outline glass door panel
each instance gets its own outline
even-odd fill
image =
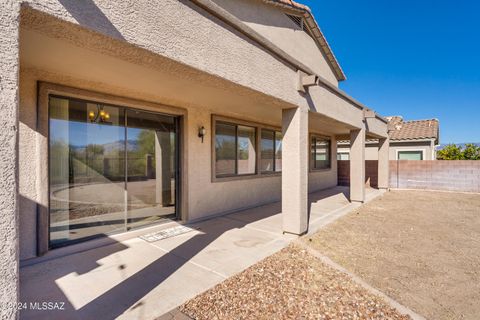
[[[51,96],[49,102],[49,147],[50,201],[50,246],[55,247],[101,235],[125,230],[125,167],[124,163],[125,145],[124,109],[117,107],[92,103],[80,100]]]
[[[49,100],[49,136],[50,240],[50,247],[53,248],[99,236],[126,231],[130,228],[141,226],[176,216],[177,146],[177,118],[170,116],[107,105],[75,99],[51,96]]]
[[[153,223],[163,219],[175,217],[176,213],[176,183],[177,161],[177,122],[175,117],[160,114],[128,109],[127,114],[127,196],[127,229],[133,228]]]

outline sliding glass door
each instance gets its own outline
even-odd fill
[[[127,110],[127,189],[128,193],[127,214],[127,227],[130,228],[145,225],[157,220],[175,215],[176,181],[176,119],[169,116],[135,110]]]
[[[100,236],[124,231],[134,227],[147,225],[176,215],[177,181],[177,121],[176,117],[74,99],[51,96],[49,102],[49,166],[50,210],[50,247],[56,247]]]

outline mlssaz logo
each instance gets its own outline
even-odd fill
[[[29,309],[34,310],[65,310],[65,302],[30,302],[30,304]]]

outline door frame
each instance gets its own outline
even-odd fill
[[[49,95],[55,95],[124,107],[134,109],[159,113],[174,116],[178,119],[177,132],[177,178],[176,203],[177,219],[181,221],[187,221],[188,206],[186,190],[187,178],[187,140],[188,135],[186,123],[188,114],[185,108],[131,98],[71,87],[63,85],[39,81],[37,81],[37,122],[36,126],[37,136],[36,143],[37,147],[36,160],[36,188],[38,193],[37,208],[37,256],[41,256],[49,251],[49,212],[50,206],[49,201],[50,195],[49,182]]]

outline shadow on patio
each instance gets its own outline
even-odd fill
[[[111,319],[115,318],[150,319],[162,315],[187,300],[241,271],[286,246],[295,237],[282,235],[281,203],[277,202],[189,225],[197,230],[177,236],[150,243],[138,238],[117,242],[113,239],[111,244],[98,248],[73,254],[21,268],[21,302],[65,302],[66,310],[25,310],[20,313],[23,319],[50,319],[54,318],[73,319]],[[344,187],[337,187],[310,194],[310,229],[317,229],[334,217],[353,208],[348,200],[348,189]]]

